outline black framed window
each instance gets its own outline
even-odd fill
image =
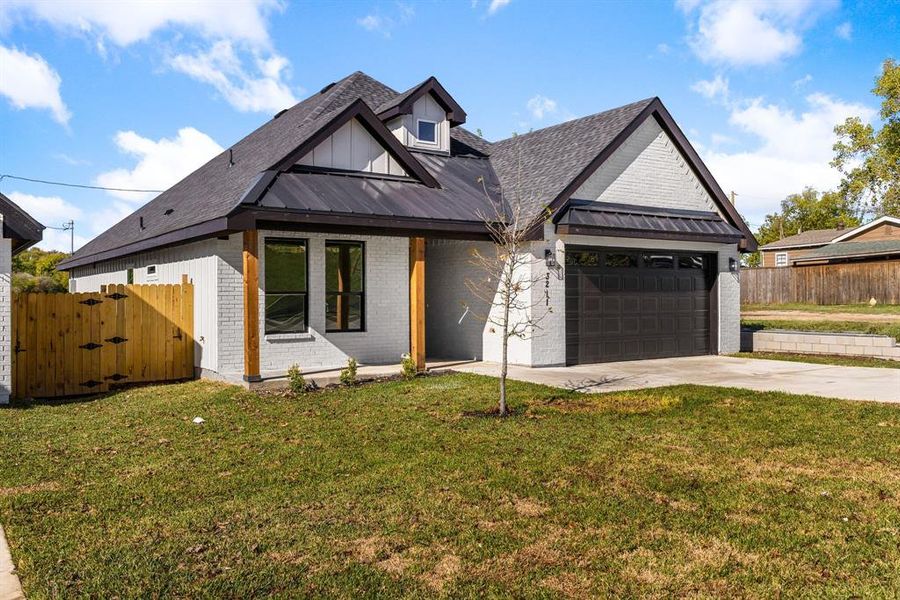
[[[701,255],[682,255],[678,257],[678,269],[704,269],[705,266],[704,261],[704,257]]]
[[[362,242],[327,241],[326,246],[326,332],[363,331],[365,327],[364,266],[364,246]]]
[[[301,333],[307,331],[308,298],[307,293],[307,247],[306,240],[266,238],[264,246],[265,272],[265,334]]]

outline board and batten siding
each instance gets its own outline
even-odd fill
[[[572,196],[577,199],[592,200],[665,208],[707,211],[717,211],[715,203],[680,152],[655,119],[647,119],[637,129],[588,179]]]
[[[218,285],[220,240],[212,239],[134,255],[75,268],[70,271],[70,292],[97,292],[102,285],[127,284],[127,270],[133,268],[133,284],[176,284],[181,282],[182,275],[187,274],[194,284],[194,317],[195,365],[207,370],[218,371],[218,312],[217,301]],[[147,275],[148,266],[156,266],[156,275]]]
[[[299,165],[350,170],[400,176],[407,176],[406,172],[388,152],[379,141],[372,137],[358,119],[352,119],[345,124],[299,160]]]
[[[434,98],[432,94],[428,94],[414,102],[412,113],[395,118],[388,122],[387,126],[401,142],[408,147],[449,152],[450,144],[450,124],[445,110]],[[420,118],[437,123],[437,144],[421,142],[417,139],[418,127],[417,123]]]

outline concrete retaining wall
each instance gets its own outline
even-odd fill
[[[889,336],[864,334],[803,332],[779,330],[761,330],[755,331],[741,330],[741,350],[745,352],[777,352],[807,354],[838,355],[870,357],[880,358],[900,361],[900,347],[893,338]]]

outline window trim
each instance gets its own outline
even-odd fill
[[[145,277],[146,281],[158,281],[158,268],[155,264],[153,265],[148,265],[145,270]]]
[[[417,143],[432,146],[439,146],[440,144],[439,122],[428,119],[418,118],[420,119],[416,119],[416,137]],[[420,124],[423,123],[430,123],[434,125],[434,141],[424,140],[420,137]]]
[[[363,333],[367,331],[366,307],[367,297],[366,265],[367,259],[366,243],[361,240],[347,240],[325,239],[325,252],[323,256],[324,267],[325,291],[325,329],[326,333]],[[329,245],[336,245],[359,246],[362,252],[362,292],[333,292],[328,289],[327,264],[327,253]],[[339,294],[358,295],[360,299],[361,312],[360,317],[360,328],[356,329],[332,329],[328,327],[327,308],[327,303],[329,294]]]
[[[263,263],[263,285],[262,304],[263,315],[262,322],[263,332],[266,337],[281,336],[294,336],[308,333],[310,326],[309,300],[310,290],[310,280],[309,261],[310,247],[309,240],[305,238],[267,236],[262,239],[262,252],[264,258],[266,244],[270,242],[281,243],[289,243],[304,246],[305,266],[306,279],[304,292],[289,292],[269,291],[266,280],[268,269],[267,261]],[[270,293],[274,295],[304,295],[304,326],[302,330],[290,332],[271,332],[267,330],[266,307],[266,296]]]
[[[779,252],[775,254],[775,267],[787,267],[789,263],[788,257],[789,253],[787,252]],[[780,261],[783,257],[783,264],[780,264]]]

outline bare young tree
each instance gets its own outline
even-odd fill
[[[543,226],[548,212],[537,202],[524,201],[517,192],[510,203],[502,196],[498,202],[489,195],[483,178],[482,184],[493,210],[481,212],[479,216],[495,242],[490,252],[483,252],[476,248],[471,252],[470,263],[478,274],[465,280],[467,290],[482,304],[484,313],[477,316],[486,320],[493,331],[500,334],[501,342],[499,416],[508,415],[507,400],[508,349],[511,338],[530,339],[540,330],[540,323],[551,311],[550,306],[544,306],[543,297],[536,297],[532,293],[544,279],[544,275],[535,273],[533,266],[539,261],[531,252],[534,230]]]

